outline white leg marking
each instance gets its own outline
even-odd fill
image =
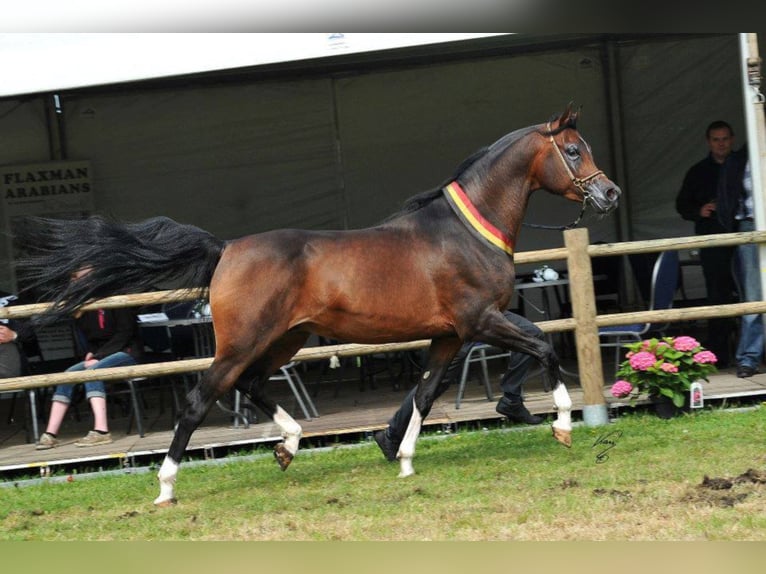
[[[174,494],[174,486],[178,472],[179,464],[174,461],[170,458],[166,456],[157,475],[160,483],[160,494],[154,501],[154,505],[159,505],[175,501]]]
[[[421,429],[423,420],[417,408],[413,398],[413,413],[397,454],[400,462],[400,472],[399,477],[406,477],[415,473],[412,461],[415,453],[415,444]]]
[[[297,453],[299,446],[299,442],[302,435],[302,428],[281,406],[277,406],[273,421],[281,428],[285,447],[293,456]]]
[[[553,392],[554,404],[557,410],[557,418],[552,424],[553,427],[561,430],[572,431],[571,416],[572,401],[563,382],[559,381]]]

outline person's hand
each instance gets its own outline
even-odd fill
[[[92,353],[88,352],[84,360],[84,364],[85,368],[90,368],[95,365],[100,361],[94,357]]]
[[[716,210],[716,204],[714,200],[705,204],[701,207],[700,212],[700,216],[704,218],[708,218],[712,216],[712,215]]]
[[[5,343],[13,342],[16,338],[16,332],[4,325],[0,325],[0,344]]]

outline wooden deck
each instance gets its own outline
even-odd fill
[[[99,469],[132,467],[159,461],[166,452],[172,439],[172,417],[168,399],[164,398],[165,409],[151,406],[144,415],[145,435],[142,439],[134,431],[127,435],[128,417],[116,413],[111,421],[114,442],[108,445],[85,448],[77,448],[72,443],[87,432],[89,425],[88,412],[79,423],[72,418],[66,420],[61,435],[62,444],[54,449],[39,451],[26,441],[23,427],[20,423],[4,424],[8,415],[4,412],[0,424],[0,480],[19,475],[27,476],[78,468]],[[317,393],[315,401],[320,417],[309,420],[303,420],[292,396],[283,396],[279,403],[292,412],[303,428],[304,442],[311,446],[344,439],[353,440],[386,426],[386,421],[398,407],[406,393],[409,383],[404,384],[402,389],[394,390],[389,381],[378,381],[375,389],[360,390],[358,382],[351,380],[338,387],[329,382],[314,382],[307,385]],[[271,422],[255,423],[246,428],[220,409],[214,407],[203,425],[193,434],[187,453],[193,458],[208,458],[222,456],[234,449],[246,450],[259,443],[274,443],[281,439],[277,427]],[[460,410],[455,408],[456,387],[451,388],[435,404],[424,426],[432,430],[448,425],[492,423],[502,424],[503,418],[495,412],[495,401],[488,401],[480,384],[469,381]],[[706,401],[718,402],[747,397],[766,397],[766,374],[760,374],[748,379],[737,379],[732,370],[718,373],[704,387]],[[532,378],[527,385],[526,403],[530,411],[539,414],[554,414],[552,394],[543,392]],[[577,385],[569,384],[575,421],[582,409],[582,391]],[[610,408],[616,410],[628,406],[611,397],[606,386],[604,395]],[[495,399],[500,397],[500,389],[495,388]]]

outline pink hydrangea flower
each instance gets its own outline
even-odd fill
[[[614,397],[619,398],[623,398],[628,396],[633,390],[633,386],[628,381],[622,380],[618,380],[612,385],[611,389],[611,393]]]
[[[630,365],[633,369],[643,371],[647,370],[653,366],[657,361],[656,357],[653,353],[642,351],[641,352],[634,354],[629,360]]]
[[[671,363],[665,362],[660,367],[662,371],[669,373],[677,373],[679,370],[677,366]]]
[[[717,359],[716,355],[712,352],[707,350],[703,350],[695,354],[693,357],[694,362],[703,364],[712,363],[716,363]]]
[[[677,350],[682,352],[691,351],[698,347],[700,345],[698,341],[692,337],[686,336],[678,336],[674,341],[674,348]]]

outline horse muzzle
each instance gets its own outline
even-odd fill
[[[601,178],[590,185],[588,191],[589,195],[588,199],[596,211],[602,214],[607,214],[615,210],[618,206],[620,197],[622,193],[621,189],[609,179]]]

